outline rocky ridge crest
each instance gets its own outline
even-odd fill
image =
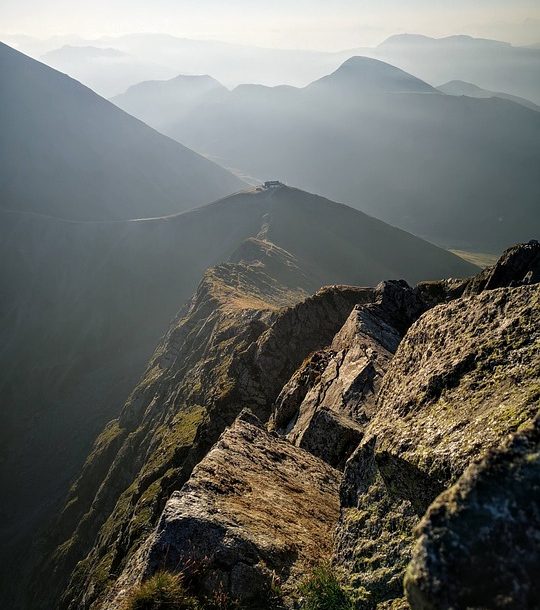
[[[63,608],[119,609],[126,590],[164,565],[173,571],[204,559],[206,570],[198,586],[200,591],[219,586],[249,607],[265,607],[264,595],[275,581],[282,584],[280,603],[292,608],[298,601],[294,591],[314,563],[331,556],[353,593],[358,610],[394,608],[459,608],[459,591],[450,584],[437,585],[439,574],[455,574],[458,564],[426,561],[445,553],[448,536],[463,534],[468,511],[475,511],[473,487],[484,478],[496,482],[515,471],[534,482],[534,459],[508,447],[508,435],[529,434],[539,403],[540,294],[537,241],[510,249],[495,267],[472,280],[431,282],[411,288],[403,282],[386,282],[373,289],[332,286],[298,302],[301,293],[294,261],[261,242],[266,254],[284,260],[279,283],[266,273],[266,263],[250,264],[244,253],[237,262],[208,271],[188,310],[175,321],[121,415],[100,437],[61,519],[66,531],[84,514],[73,536],[55,552],[57,570],[64,553],[81,558],[63,597]],[[511,609],[512,595],[512,559],[500,558],[503,587],[490,607]],[[531,566],[538,560],[533,547],[526,547],[527,565],[518,575],[525,602],[534,594]],[[518,512],[525,499],[512,487],[503,493],[496,484],[483,504],[497,507],[511,496]],[[305,526],[300,534],[285,505],[301,516]],[[476,558],[475,531],[470,531],[468,557]],[[540,503],[537,485],[532,487],[533,517]],[[305,488],[305,471],[313,472],[312,486]],[[527,440],[527,455],[534,456],[534,440]],[[537,521],[530,519],[532,536],[538,536]],[[509,550],[515,542],[506,530]],[[244,251],[258,247],[256,239]]]

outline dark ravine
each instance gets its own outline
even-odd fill
[[[510,249],[493,268],[469,280],[419,283],[414,289],[400,281],[383,282],[373,289],[334,285],[307,296],[304,280],[309,272],[293,254],[262,239],[249,241],[230,263],[217,266],[206,273],[188,308],[174,321],[120,415],[102,432],[45,545],[30,601],[20,607],[102,610],[120,610],[130,588],[163,566],[174,570],[212,556],[195,583],[199,595],[218,586],[249,608],[268,608],[279,581],[280,604],[292,609],[298,601],[298,586],[315,564],[331,559],[353,592],[357,610],[410,608],[417,610],[459,607],[460,593],[450,581],[442,585],[430,558],[442,554],[452,532],[463,532],[470,512],[511,500],[520,511],[525,497],[512,487],[501,495],[497,483],[511,470],[532,481],[529,510],[537,516],[540,500],[533,456],[536,439],[530,427],[538,412],[540,327],[539,242],[533,242]],[[513,540],[508,531],[506,557],[501,556],[495,573],[505,574],[500,590],[486,607],[512,608]],[[524,603],[533,598],[537,550],[529,545],[518,575]],[[480,505],[470,504],[469,498],[484,479],[495,482]],[[302,533],[292,525],[284,506],[302,515]],[[455,575],[459,564],[438,564],[436,569]],[[469,562],[476,558],[475,532],[471,532]],[[531,536],[539,536],[538,520],[531,519]],[[314,483],[305,489],[306,471]]]

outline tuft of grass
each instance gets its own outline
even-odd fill
[[[354,610],[353,602],[350,596],[343,587],[336,573],[328,563],[319,566],[314,569],[311,574],[300,586],[300,591],[302,598],[300,604],[301,610]]]
[[[132,589],[126,599],[124,607],[125,610],[201,610],[198,602],[194,597],[190,596],[183,585],[181,575],[172,573],[165,571],[159,571],[148,579]]]

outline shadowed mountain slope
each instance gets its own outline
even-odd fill
[[[54,509],[100,428],[118,412],[171,318],[189,297],[205,268],[230,258],[236,263],[254,260],[270,269],[269,276],[297,298],[326,284],[372,285],[384,277],[402,277],[412,282],[425,278],[472,275],[477,269],[454,255],[346,206],[284,186],[279,189],[245,192],[177,216],[129,222],[77,222],[2,211],[0,273],[5,296],[0,307],[0,363],[2,372],[0,386],[5,406],[2,415],[2,468],[7,501],[3,506],[3,541],[20,544]],[[267,285],[265,291],[279,295],[278,288]]]
[[[540,231],[537,205],[540,195],[540,114],[502,99],[477,99],[444,95],[420,80],[390,65],[371,59],[358,57],[349,59],[336,71],[304,88],[243,85],[218,98],[209,96],[188,112],[161,129],[169,135],[247,176],[259,178],[269,175],[340,201],[352,202],[356,207],[386,221],[447,247],[466,250],[497,253],[513,243],[534,238]]]
[[[0,110],[0,127],[2,134],[0,149],[0,196],[2,208],[18,211],[29,211],[62,218],[93,220],[125,219],[158,216],[183,211],[208,202],[242,188],[243,183],[225,170],[136,120],[74,80],[0,43],[0,85],[2,89],[2,102]]]

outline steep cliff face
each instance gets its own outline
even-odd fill
[[[406,329],[427,307],[417,290],[413,290],[404,282],[383,282],[373,291],[373,303],[356,305],[346,322],[327,349],[313,354],[300,368],[285,386],[278,397],[270,422],[270,428],[277,430],[293,443],[314,453],[335,467],[343,469],[346,460],[359,443],[365,425],[374,414],[375,400],[383,377]]]
[[[63,592],[61,607],[78,608],[93,607],[155,524],[170,494],[180,488],[223,431],[247,404],[264,420],[268,419],[274,400],[285,382],[308,354],[328,344],[344,322],[354,305],[372,300],[372,290],[337,286],[324,289],[306,299],[302,286],[303,275],[292,256],[267,242],[258,240],[248,245],[259,253],[251,263],[243,253],[241,263],[221,265],[207,272],[187,310],[176,319],[151,360],[145,374],[125,406],[119,419],[110,424],[100,437],[68,499],[49,544],[57,548],[41,572],[48,583],[46,596],[40,589],[34,600],[36,607],[51,607]],[[73,571],[66,589],[66,577]]]

